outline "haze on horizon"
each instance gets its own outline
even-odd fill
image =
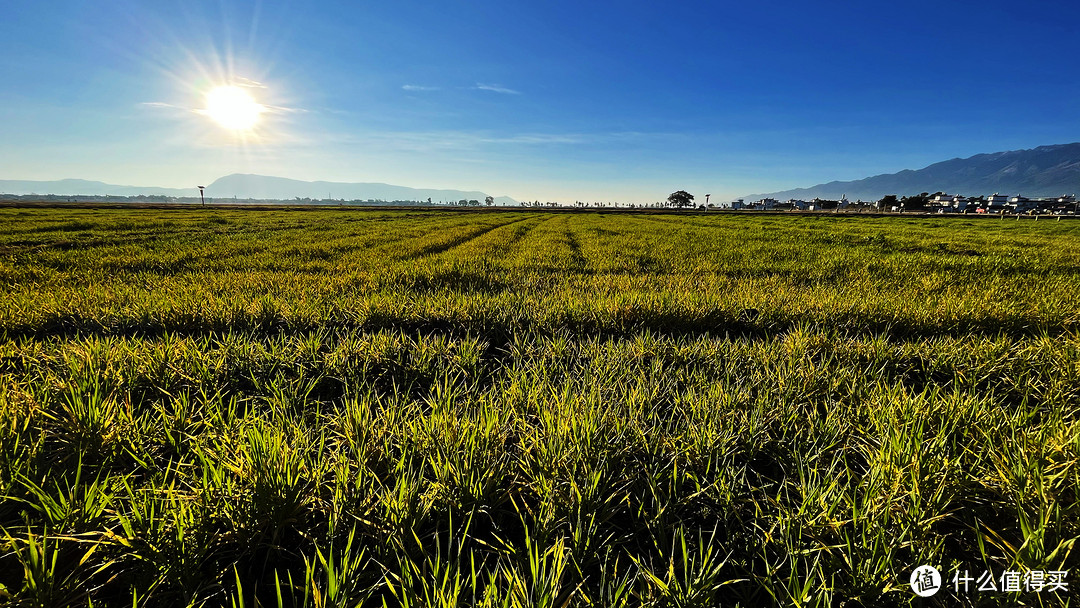
[[[721,201],[750,192],[768,192],[915,168],[949,158],[1080,140],[1080,56],[1069,47],[1080,6],[1071,2],[1034,3],[949,1],[854,5],[840,2],[688,3],[668,7],[642,2],[510,4],[484,0],[466,4],[230,1],[99,2],[11,0],[0,28],[6,51],[1,56],[0,179],[39,180],[78,178],[121,184],[189,188],[231,173],[255,173],[309,181],[378,182],[421,188],[479,190],[520,200],[653,202],[680,188]]]

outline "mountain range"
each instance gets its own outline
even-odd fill
[[[836,199],[846,195],[849,200],[877,200],[886,194],[907,195],[936,191],[972,196],[996,193],[1039,197],[1080,193],[1080,143],[1041,146],[1031,149],[982,154],[939,162],[917,170],[908,170],[851,181],[835,181],[811,187],[744,196],[747,201],[765,198],[809,200],[815,198]],[[312,199],[406,201],[455,202],[464,199],[484,202],[485,192],[442,189],[420,189],[381,183],[310,182],[276,177],[247,174],[233,174],[217,179],[206,187],[206,195],[210,200],[226,198],[276,200]],[[55,181],[0,180],[0,193],[15,194],[122,196],[150,195],[180,197],[198,197],[198,188],[169,188],[113,185],[95,181],[67,179]],[[508,197],[495,197],[498,205],[518,205],[517,201]]]
[[[65,179],[52,181],[0,180],[0,193],[18,195],[30,195],[34,194],[47,195],[131,196],[146,195],[182,197],[199,197],[199,192],[197,188],[182,189],[172,188],[115,185],[97,181],[78,179]]]
[[[209,199],[229,198],[275,200],[292,200],[298,198],[348,200],[425,201],[430,198],[432,202],[468,200],[483,201],[488,196],[485,192],[444,189],[419,189],[380,183],[311,182],[275,177],[246,174],[232,174],[218,179],[206,186],[205,193]],[[152,195],[178,197],[199,197],[198,188],[169,188],[115,185],[102,182],[76,179],[65,179],[53,181],[0,180],[0,193],[23,195],[30,194],[117,196]],[[495,203],[501,205],[518,205],[517,201],[508,197],[495,197]]]
[[[288,200],[297,198],[361,200],[406,201],[425,201],[430,198],[434,202],[455,202],[463,199],[483,202],[488,195],[479,191],[465,191],[446,189],[419,189],[381,183],[352,183],[317,181],[311,182],[275,177],[246,174],[232,174],[216,180],[206,188],[206,196]],[[517,201],[508,197],[494,197],[497,205],[518,205]]]
[[[963,159],[957,158],[933,164],[918,170],[908,170],[851,181],[835,181],[814,186],[770,193],[747,195],[744,199],[750,201],[765,198],[810,200],[814,198],[838,199],[845,194],[849,200],[877,200],[888,194],[907,195],[939,192],[971,196],[992,194],[1021,195],[1036,197],[1047,197],[1065,194],[1080,194],[1080,143],[1041,146],[1031,149],[982,154]]]

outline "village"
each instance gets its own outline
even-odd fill
[[[988,196],[970,197],[939,192],[932,194],[924,193],[918,195],[901,197],[888,195],[876,201],[848,200],[846,194],[837,200],[815,198],[809,201],[797,199],[782,201],[772,198],[765,198],[752,202],[739,199],[720,206],[721,209],[756,211],[833,211],[902,212],[977,214],[1078,215],[1078,203],[1076,195],[1072,194],[1055,197],[1026,197],[1019,194],[1012,196],[995,193]]]

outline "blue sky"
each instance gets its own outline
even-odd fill
[[[263,2],[7,0],[0,26],[0,111],[0,179],[93,179],[122,184],[190,187],[236,171],[311,180],[384,182],[410,186],[473,189],[524,200],[652,202],[679,188],[720,199],[915,168],[952,157],[1080,140],[1080,55],[1077,36],[1080,2],[902,2],[767,1],[743,2],[502,2]],[[253,133],[230,133],[199,112],[208,89],[238,83],[267,109]]]

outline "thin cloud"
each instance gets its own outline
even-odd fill
[[[203,115],[207,114],[205,108],[190,108],[170,103],[153,101],[155,102],[141,102],[135,105],[140,108],[162,110],[175,110]],[[309,113],[310,111],[302,108],[273,105],[259,104],[262,112],[273,114],[298,114]]]
[[[473,89],[493,92],[502,94],[517,95],[522,95],[520,91],[515,90],[496,84],[489,84],[477,83]]]
[[[262,105],[263,111],[268,113],[281,114],[304,113],[308,113],[309,111],[305,109],[280,106]]]
[[[245,87],[252,88],[260,88],[264,89],[268,87],[264,84],[254,80],[242,77],[234,77],[231,84],[235,86]]]
[[[377,141],[380,148],[428,152],[435,150],[474,150],[494,146],[553,146],[580,145],[598,142],[595,136],[573,133],[517,133],[501,134],[488,131],[432,131],[428,132],[372,132],[339,138],[338,143],[351,145],[358,143],[371,144]]]
[[[487,143],[530,144],[539,145],[562,144],[577,144],[586,143],[586,137],[578,134],[522,134],[504,137],[495,137],[481,138],[478,140]]]
[[[134,106],[140,111],[152,112],[158,115],[163,116],[180,117],[188,114],[192,112],[199,113],[199,111],[183,106],[164,102],[153,101],[149,102],[140,102]]]
[[[429,86],[415,85],[403,85],[402,88],[403,90],[413,92],[425,92],[436,91],[440,90],[440,87]]]
[[[141,107],[152,108],[175,109],[183,109],[178,106],[171,104],[163,102],[142,102],[136,105]]]

